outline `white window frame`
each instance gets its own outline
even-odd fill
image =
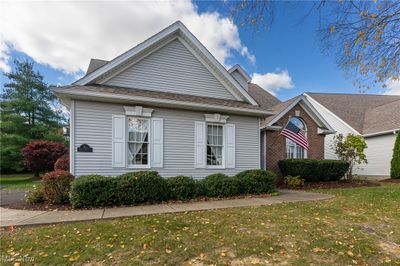
[[[142,117],[138,116],[127,116],[126,119],[126,146],[126,154],[127,168],[134,169],[147,169],[151,168],[151,122],[149,118]],[[148,159],[147,164],[130,164],[129,159],[129,143],[135,143],[129,141],[129,121],[128,123],[129,118],[133,118],[137,119],[146,120],[148,124],[148,140],[147,145],[148,143],[147,152],[148,150],[147,155],[148,156],[147,161]]]
[[[206,144],[206,150],[205,154],[206,158],[205,157],[206,168],[211,169],[225,169],[225,134],[224,125],[219,123],[206,123],[206,129],[205,127],[206,135],[206,141],[205,146]],[[218,126],[222,128],[222,164],[220,165],[208,165],[208,156],[207,152],[208,142],[207,144],[208,136],[208,126]]]
[[[287,138],[285,138],[285,159],[307,159],[307,150],[302,147],[294,142]],[[290,122],[290,119],[295,118],[299,120],[303,123],[304,127],[305,134],[306,138],[308,133],[306,122],[305,124],[304,120],[297,116],[292,116],[294,117],[290,117],[289,120]],[[290,158],[288,157],[289,153],[288,152],[289,147],[288,147],[290,143],[293,144],[294,149],[293,156],[294,157]],[[302,157],[298,157],[298,149],[302,149],[304,154],[304,156]]]

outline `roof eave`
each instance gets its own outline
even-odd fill
[[[247,108],[223,106],[219,105],[200,103],[167,99],[163,99],[141,96],[120,95],[111,93],[99,92],[86,92],[74,90],[74,91],[57,87],[53,87],[52,90],[56,96],[60,98],[68,107],[69,100],[84,100],[118,103],[144,104],[161,107],[172,108],[176,108],[188,110],[212,111],[244,115],[250,116],[265,117],[273,115],[273,112]]]
[[[400,131],[400,128],[396,128],[394,129],[393,129],[377,132],[364,134],[361,136],[365,138],[370,137],[378,136],[382,135],[395,134]]]

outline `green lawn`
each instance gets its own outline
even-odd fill
[[[31,188],[36,184],[39,182],[33,178],[33,174],[12,174],[10,175],[1,175],[0,178],[0,186],[5,189],[18,189]]]
[[[148,216],[101,221],[17,229],[1,232],[0,247],[1,258],[26,257],[25,261],[33,259],[35,264],[48,265],[78,264],[99,265],[165,264],[169,265],[184,264],[231,264],[242,265],[257,264],[318,265],[400,265],[400,185],[389,184],[381,187],[326,190],[324,192],[336,195],[335,199],[326,201],[283,204],[268,206]]]

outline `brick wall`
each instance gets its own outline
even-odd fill
[[[299,104],[297,104],[276,123],[276,125],[285,126],[288,120],[291,116],[295,116],[295,112],[298,111],[300,112],[299,117],[305,122],[307,129],[307,135],[310,147],[307,153],[307,158],[322,159],[324,158],[324,139],[325,135],[317,135],[317,129],[318,127],[314,120],[309,116]],[[278,162],[280,160],[285,159],[286,138],[280,135],[280,131],[264,131],[263,134],[266,134],[266,153],[265,164],[267,169],[271,170],[281,177],[282,175],[279,169]]]

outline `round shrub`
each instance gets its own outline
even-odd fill
[[[328,160],[306,159],[288,159],[286,160],[282,160],[278,162],[280,170],[284,176],[290,175],[293,176],[298,176],[308,182],[333,181],[337,181],[341,179],[345,174],[349,167],[349,163],[344,161],[336,160]]]
[[[122,204],[131,204],[143,202],[157,202],[168,199],[169,194],[167,181],[163,178],[155,171],[140,171],[136,172],[132,172],[128,173],[122,175],[117,178],[117,184],[120,202]]]
[[[90,207],[94,207],[111,206],[118,203],[117,198],[120,193],[117,190],[116,182],[116,178],[99,175],[88,175],[77,177],[71,184],[71,203],[73,208]]]
[[[70,169],[70,163],[69,156],[70,155],[66,154],[57,159],[57,160],[54,165],[54,170],[57,171],[61,170],[65,171],[69,171]]]
[[[69,173],[70,172],[64,171],[54,171],[45,174],[42,179],[43,190],[43,194],[44,198],[47,203],[55,204],[59,204],[68,202],[69,198],[70,184],[74,180],[74,176]]]
[[[240,194],[264,194],[271,193],[276,191],[276,176],[273,172],[265,170],[259,169],[254,170],[246,170],[239,173],[234,177],[237,179]]]
[[[204,191],[206,196],[211,197],[227,197],[234,196],[239,194],[238,184],[234,178],[229,177],[224,174],[220,173],[215,173],[217,174],[212,174],[206,177],[203,181]]]
[[[168,185],[170,193],[170,197],[173,199],[180,200],[185,200],[192,199],[199,195],[198,186],[198,182],[191,177],[185,176],[177,176],[168,179]]]
[[[45,201],[44,197],[43,188],[42,184],[38,184],[34,189],[29,191],[25,196],[25,201],[30,204],[33,204],[42,203]]]
[[[30,142],[24,147],[22,151],[25,162],[27,166],[30,170],[34,172],[35,176],[39,176],[40,173],[53,170],[56,160],[68,152],[67,147],[63,144],[51,141],[41,141],[35,140]]]

